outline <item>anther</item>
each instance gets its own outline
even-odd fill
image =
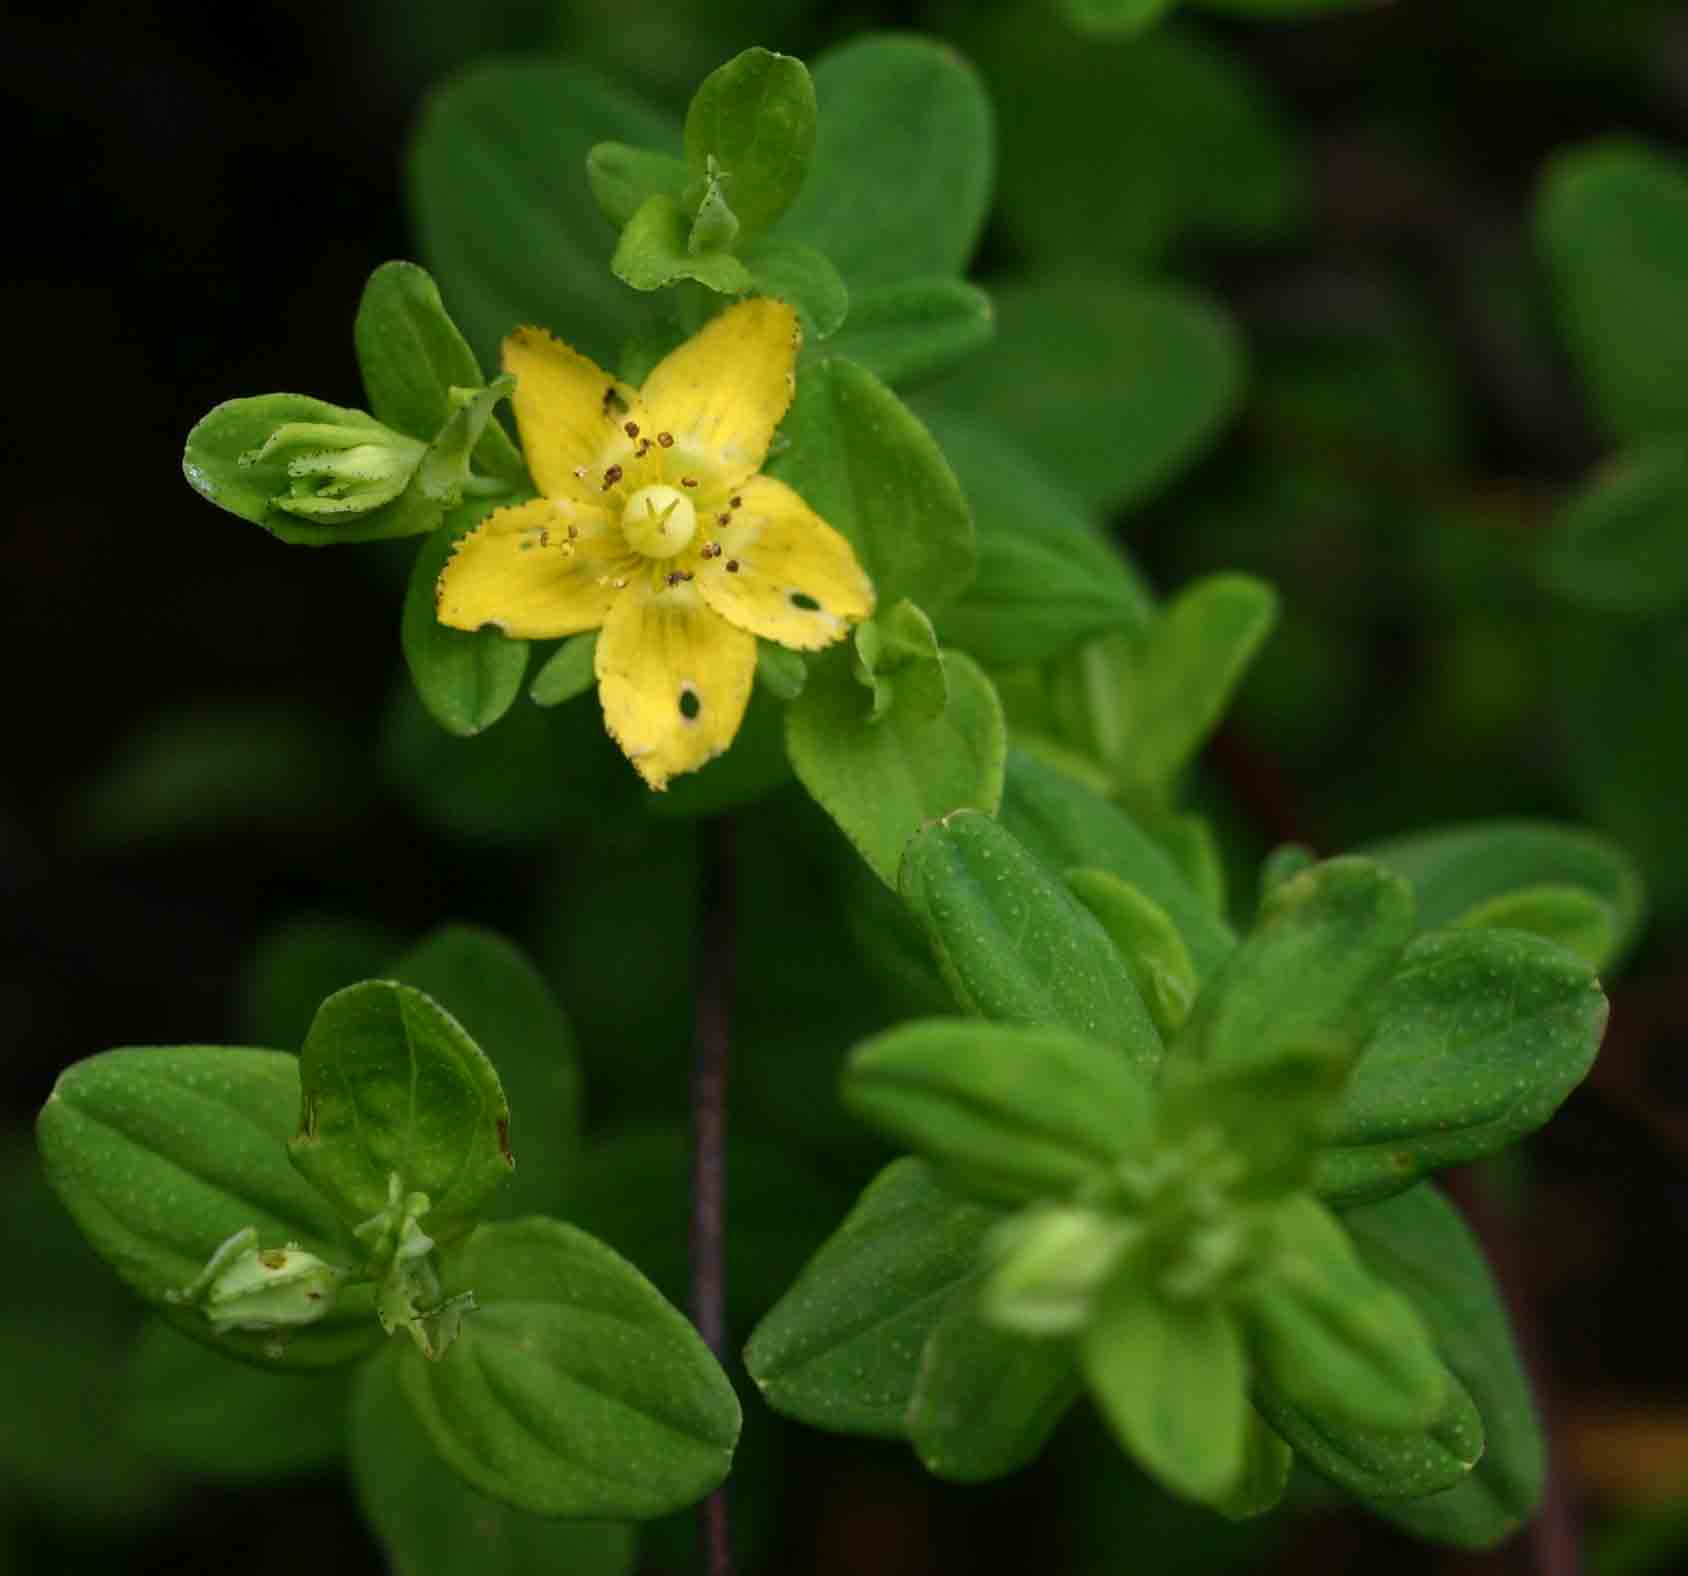
[[[622,467],[617,464],[612,464],[604,470],[603,490],[607,490],[621,480],[623,475]]]
[[[624,424],[624,430],[628,437],[634,439],[639,437],[640,430],[636,422],[629,421]]]
[[[687,476],[681,476],[680,480],[682,487],[694,488],[699,485],[698,478]]]
[[[736,510],[740,508],[743,502],[742,497],[735,496],[730,499],[730,508]]]
[[[729,559],[724,566],[727,572],[736,574],[740,569],[739,561],[735,559]]]
[[[657,435],[657,443],[665,449],[673,446],[675,441],[673,435],[668,432],[659,432]]]

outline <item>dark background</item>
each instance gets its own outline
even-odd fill
[[[380,711],[398,671],[395,554],[292,551],[193,497],[179,475],[182,436],[217,401],[273,388],[359,403],[349,324],[365,277],[379,261],[409,255],[401,176],[407,128],[430,78],[487,50],[571,44],[615,66],[638,60],[642,6],[495,4],[465,12],[379,0],[333,8],[265,0],[243,5],[27,4],[7,11],[6,446],[0,669],[6,700],[0,776],[0,1020],[7,1034],[0,1112],[24,1123],[67,1061],[119,1043],[218,1041],[236,1032],[238,983],[255,937],[296,909],[352,909],[407,934],[452,914],[499,922],[510,864],[437,850],[403,801],[369,780]],[[1407,485],[1457,488],[1503,540],[1539,528],[1546,506],[1601,453],[1569,367],[1540,327],[1480,286],[1527,253],[1530,194],[1552,150],[1616,128],[1688,143],[1688,20],[1657,6],[1555,4],[1404,4],[1287,27],[1208,22],[1273,85],[1292,118],[1310,177],[1309,219],[1292,245],[1180,256],[1175,271],[1219,293],[1250,339],[1297,313],[1338,312],[1352,291],[1405,272],[1415,280],[1466,397],[1470,462],[1458,476],[1409,477]],[[1659,1465],[1688,1458],[1680,1307],[1662,1275],[1683,1251],[1688,1141],[1688,1000],[1681,924],[1666,917],[1615,992],[1614,1028],[1597,1077],[1537,1145],[1526,1214],[1478,1213],[1542,1366],[1569,1465],[1553,1516],[1611,1521],[1672,1500]],[[333,715],[340,761],[312,763],[309,795],[216,813],[166,839],[126,835],[99,787],[112,762],[161,710],[259,701]],[[292,1500],[207,1490],[192,1522],[154,1533],[127,1569],[226,1569],[319,1571],[370,1569],[371,1548],[333,1483],[289,1490]],[[1318,749],[1279,755],[1259,729],[1232,726],[1210,758],[1211,788],[1262,845],[1294,835],[1330,852],[1338,830]],[[876,1550],[881,1570],[935,1570],[905,1528],[921,1515],[964,1521],[978,1496],[891,1504],[896,1537],[873,1525],[873,1467],[840,1469],[868,1498],[817,1492],[812,1508],[833,1542]],[[1438,1554],[1338,1521],[1315,1526],[1282,1567],[1336,1569],[1364,1557],[1408,1570],[1547,1569],[1538,1543],[1482,1558]],[[801,54],[861,25],[920,21],[909,8],[785,4],[790,26],[756,34],[727,11],[706,67],[751,40]],[[1550,772],[1495,757],[1446,788],[1448,816],[1512,809],[1576,816]],[[1131,546],[1164,587],[1182,568],[1181,510],[1236,462],[1238,437],[1132,527]],[[1409,683],[1429,657],[1437,614],[1395,610],[1367,652],[1383,688]],[[682,104],[691,56],[650,34],[646,86]],[[275,1542],[278,1515],[316,1529],[308,1555]],[[1011,242],[993,231],[984,268],[1015,264]]]

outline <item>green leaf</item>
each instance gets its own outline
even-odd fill
[[[1117,1277],[1079,1347],[1082,1366],[1092,1394],[1123,1445],[1148,1474],[1176,1494],[1208,1503],[1220,1501],[1233,1491],[1243,1471],[1249,1410],[1244,1343],[1229,1311],[1209,1302],[1174,1303],[1158,1297],[1136,1276]]]
[[[1587,607],[1623,613],[1666,613],[1688,600],[1688,444],[1676,437],[1640,445],[1612,460],[1560,514],[1545,544],[1541,566],[1546,583],[1566,599]],[[1684,250],[1684,280],[1688,289],[1688,247]]]
[[[1308,1466],[1379,1510],[1387,1500],[1407,1510],[1407,1500],[1423,1506],[1427,1496],[1441,1497],[1460,1490],[1485,1448],[1482,1421],[1465,1387],[1450,1375],[1441,1409],[1430,1425],[1414,1429],[1382,1429],[1346,1423],[1334,1415],[1318,1416],[1298,1409],[1268,1384],[1258,1385],[1253,1399],[1262,1414]]]
[[[976,1298],[965,1293],[952,1298],[926,1343],[906,1422],[910,1439],[925,1469],[948,1481],[971,1483],[999,1478],[1029,1463],[1039,1453],[1080,1389],[1073,1347],[1068,1341],[1034,1340],[996,1327],[981,1317]]]
[[[964,806],[994,813],[1000,798],[1006,738],[999,704],[989,680],[961,653],[944,653],[950,703],[936,720],[921,715],[918,708],[896,703],[879,719],[872,719],[868,694],[851,673],[848,654],[838,650],[813,663],[803,694],[786,709],[786,741],[792,765],[807,791],[835,821],[882,880],[894,885],[899,860],[910,838],[927,822]]]
[[[566,638],[539,669],[529,686],[529,697],[536,706],[547,707],[560,705],[585,693],[596,685],[595,656],[598,631],[593,630]]]
[[[757,293],[785,300],[799,312],[805,335],[821,341],[834,334],[850,311],[850,296],[842,278],[828,258],[809,247],[769,240],[756,243],[742,250],[742,259],[751,275],[751,286]]]
[[[1197,987],[1195,968],[1181,935],[1163,908],[1137,886],[1105,870],[1093,867],[1067,871],[1066,882],[1073,895],[1094,915],[1116,947],[1163,1040],[1171,1038],[1186,1018]]]
[[[847,1107],[894,1139],[911,1145],[937,1166],[944,1180],[995,1201],[1018,1202],[1054,1194],[1067,1196],[1122,1159],[1143,1156],[1151,1142],[1148,1085],[1141,1075],[1113,1048],[1062,1030],[936,1019],[904,1024],[855,1047],[843,1074],[843,1094]]]
[[[856,676],[872,693],[869,721],[877,721],[895,704],[902,706],[911,718],[930,721],[941,717],[948,705],[949,692],[943,657],[931,620],[913,603],[904,599],[856,627],[853,636]]]
[[[409,443],[413,462],[417,441],[398,436],[361,411],[340,408],[304,395],[275,394],[228,401],[214,408],[191,429],[184,449],[183,470],[188,483],[207,500],[293,544],[318,546],[371,541],[424,533],[437,527],[445,512],[445,503],[421,497],[414,488],[406,488],[394,501],[329,517],[324,524],[301,518],[280,507],[280,500],[292,498],[294,479],[287,468],[301,457],[286,445],[263,453],[273,438],[290,426],[339,432],[341,444],[384,448]]]
[[[401,618],[401,644],[416,691],[430,715],[446,731],[458,737],[472,737],[502,718],[520,693],[529,658],[529,643],[488,627],[472,632],[446,626],[436,616],[436,585],[460,538],[475,528],[488,510],[488,500],[475,500],[460,513],[469,517],[432,534],[422,543],[410,573]]]
[[[1383,1202],[1347,1212],[1343,1218],[1362,1263],[1412,1303],[1443,1359],[1476,1403],[1487,1445],[1475,1469],[1453,1489],[1416,1502],[1381,1502],[1376,1509],[1415,1535],[1468,1548],[1490,1547],[1519,1528],[1533,1513],[1540,1498],[1545,1470],[1545,1449],[1527,1378],[1512,1338],[1502,1300],[1479,1246],[1451,1204],[1428,1183]]]
[[[342,1374],[264,1372],[229,1360],[156,1320],[145,1331],[131,1361],[124,1431],[134,1443],[183,1470],[202,1476],[230,1479],[274,1478],[333,1467],[344,1452],[348,1387]]]
[[[289,1140],[289,1154],[297,1170],[354,1226],[379,1213],[389,1204],[389,1178],[396,1172],[406,1192],[421,1191],[431,1200],[425,1230],[439,1242],[460,1233],[483,1211],[513,1165],[508,1142],[510,1111],[494,1068],[460,1024],[420,990],[386,981],[365,981],[334,994],[321,1005],[301,1050],[299,1131]]]
[[[1278,597],[1269,585],[1248,575],[1227,574],[1205,577],[1182,591],[1150,626],[1127,682],[1127,709],[1120,752],[1112,763],[1128,780],[1165,794],[1220,720],[1237,685],[1277,620]]]
[[[965,1200],[942,1187],[924,1162],[903,1158],[881,1172],[782,1299],[759,1324],[744,1352],[746,1365],[774,1411],[835,1432],[901,1437],[926,1342],[955,1291],[980,1273],[983,1238],[1002,1217],[997,1210]]]
[[[1241,1520],[1260,1516],[1276,1507],[1282,1499],[1294,1464],[1293,1451],[1251,1405],[1245,1442],[1243,1470],[1236,1487],[1213,1507],[1230,1520]]]
[[[899,887],[905,902],[921,922],[944,977],[965,1011],[994,1021],[1062,1027],[1121,1048],[1128,1063],[1148,1074],[1159,1064],[1160,1043],[1151,1020],[1113,943],[1091,914],[998,823],[979,813],[958,813],[922,830],[904,854]]]
[[[299,1065],[294,1056],[274,1051],[198,1046],[118,1049],[78,1062],[61,1074],[38,1119],[38,1138],[48,1179],[94,1248],[128,1284],[187,1335],[259,1365],[298,1368],[329,1366],[361,1355],[382,1338],[368,1297],[347,1291],[327,1319],[291,1330],[281,1351],[272,1333],[228,1330],[218,1335],[201,1312],[170,1297],[193,1282],[220,1244],[247,1226],[256,1226],[262,1247],[294,1242],[330,1261],[351,1264],[354,1250],[326,1201],[286,1162],[286,1142],[300,1102]]]
[[[429,1362],[413,1347],[400,1360],[401,1389],[444,1461],[486,1495],[543,1516],[644,1519],[682,1508],[709,1493],[727,1474],[741,1422],[740,1406],[724,1373],[690,1324],[630,1263],[584,1233],[551,1219],[480,1226],[444,1267],[447,1294],[473,1291],[477,1301],[446,1361]]]
[[[1079,32],[1107,38],[1130,36],[1153,25],[1173,7],[1177,0],[1058,0],[1059,8],[1066,21]]]
[[[286,1046],[301,1045],[321,1000],[340,988],[380,973],[403,946],[403,936],[369,921],[304,911],[265,931],[251,948],[242,976],[237,1024],[246,1043]]]
[[[444,1463],[418,1428],[400,1385],[401,1354],[395,1345],[359,1371],[353,1400],[350,1431],[351,1466],[358,1503],[394,1569],[408,1576],[525,1576],[542,1570],[566,1571],[571,1576],[630,1576],[637,1562],[637,1530],[627,1523],[562,1519],[528,1513],[480,1493]]]
[[[1615,926],[1612,906],[1581,887],[1565,884],[1546,883],[1496,897],[1478,904],[1454,921],[1454,929],[1518,929],[1554,942],[1576,953],[1592,966],[1597,968],[1614,950]]]
[[[1553,943],[1513,930],[1456,930],[1425,933],[1409,947],[1379,1003],[1377,1031],[1355,1067],[1330,1119],[1315,1181],[1322,1197],[1347,1201],[1381,1197],[1404,1188],[1432,1170],[1491,1154],[1544,1123],[1590,1068],[1605,1024],[1608,1007],[1587,961]]]
[[[828,354],[857,363],[893,387],[912,386],[944,374],[989,341],[994,329],[991,301],[984,291],[957,279],[939,275],[915,277],[852,292],[846,321],[828,344]]]
[[[410,159],[410,191],[418,233],[448,305],[483,361],[489,363],[502,337],[524,322],[546,326],[602,365],[614,366],[620,346],[640,321],[640,301],[607,271],[613,239],[603,224],[587,178],[583,151],[609,139],[647,148],[677,145],[677,122],[631,97],[608,79],[574,64],[537,60],[484,64],[450,80],[426,101]]]
[[[1595,966],[1609,969],[1634,941],[1643,917],[1642,882],[1633,862],[1615,843],[1595,833],[1552,823],[1519,820],[1474,823],[1378,842],[1356,850],[1406,877],[1415,887],[1421,929],[1457,924],[1468,913],[1490,900],[1547,884],[1579,886],[1610,907],[1615,932],[1610,950]]]
[[[1001,823],[1053,873],[1080,867],[1099,867],[1131,882],[1167,913],[1179,930],[1200,975],[1205,979],[1232,949],[1236,940],[1225,923],[1206,906],[1168,855],[1123,808],[1109,802],[1067,774],[1039,762],[1020,750],[1011,750],[1008,757]]]
[[[492,1059],[511,1111],[510,1144],[515,1163],[512,1174],[496,1195],[494,1214],[506,1218],[541,1212],[561,1213],[577,1163],[581,1129],[582,1081],[575,1036],[569,1022],[541,974],[519,949],[495,933],[465,925],[445,925],[430,933],[391,967],[390,978],[427,994],[454,1017]]]
[[[587,178],[593,196],[607,220],[620,232],[649,197],[662,193],[681,205],[691,177],[684,160],[620,142],[606,141],[593,146],[587,156]]]
[[[1323,862],[1278,885],[1267,898],[1255,927],[1204,986],[1180,1034],[1169,1049],[1169,1064],[1259,1065],[1299,1053],[1323,1056],[1340,1068],[1352,1060],[1374,1028],[1380,996],[1413,929],[1413,896],[1406,882],[1369,860],[1348,857]]]
[[[432,442],[457,412],[451,389],[476,390],[486,381],[471,349],[445,311],[438,288],[429,274],[415,264],[394,260],[375,269],[366,285],[353,327],[358,360],[370,408],[380,421],[423,442]],[[525,484],[528,472],[520,454],[497,421],[488,421],[474,449],[475,459],[486,473],[518,486]]]
[[[816,91],[806,68],[798,59],[751,47],[706,76],[690,102],[684,126],[685,156],[694,181],[701,179],[713,160],[746,240],[758,236],[785,212],[800,191],[814,150],[816,134]]]
[[[1032,456],[1081,504],[1110,511],[1137,505],[1165,487],[1213,442],[1230,418],[1242,388],[1242,352],[1231,323],[1217,308],[1188,292],[1161,284],[1129,284],[1112,277],[1075,276],[999,287],[994,291],[997,333],[963,371],[921,397],[936,410],[966,417]]]
[[[805,371],[781,430],[791,445],[767,469],[798,491],[813,510],[848,538],[873,581],[881,607],[906,597],[932,613],[964,590],[976,570],[973,529],[966,499],[930,433],[896,396],[863,367],[828,359]]]
[[[949,45],[905,34],[862,36],[826,52],[815,63],[813,82],[819,113],[815,150],[807,182],[783,220],[782,235],[815,247],[833,261],[854,293],[924,275],[960,274],[973,252],[989,206],[995,141],[990,106],[976,74]]]
[[[1279,1205],[1273,1213],[1274,1249],[1239,1292],[1238,1308],[1249,1332],[1251,1350],[1263,1376],[1263,1388],[1315,1422],[1406,1433],[1430,1425],[1445,1402],[1449,1378],[1411,1304],[1365,1269],[1337,1218],[1309,1198],[1300,1195]]]
[[[719,293],[736,294],[750,289],[751,277],[744,264],[729,251],[694,252],[690,246],[691,223],[682,207],[664,193],[658,193],[647,198],[624,229],[611,262],[613,273],[638,291],[653,291],[689,278]]]
[[[1537,239],[1557,291],[1565,336],[1586,380],[1597,417],[1610,435],[1626,439],[1680,435],[1688,425],[1688,329],[1679,305],[1688,291],[1688,168],[1681,159],[1630,141],[1611,139],[1560,154],[1546,170],[1537,211]]]
[[[998,212],[1014,249],[1043,269],[1097,263],[1109,269],[1150,269],[1178,245],[1218,239],[1228,251],[1283,235],[1300,214],[1305,183],[1288,121],[1267,77],[1236,47],[1175,26],[1163,26],[1129,39],[1101,40],[1057,25],[1025,26],[1024,15],[1005,8],[987,13],[962,37],[987,77],[1002,125]]]

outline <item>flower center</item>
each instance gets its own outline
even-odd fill
[[[623,510],[621,522],[626,542],[635,551],[649,558],[670,558],[685,550],[692,542],[696,525],[696,511],[690,499],[677,489],[663,484],[655,484],[640,489],[629,498]]]

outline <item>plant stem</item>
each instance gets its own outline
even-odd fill
[[[696,958],[693,1067],[691,1081],[692,1151],[691,1157],[690,1296],[692,1317],[705,1342],[722,1362],[726,1360],[725,1273],[726,1140],[731,1010],[735,957],[735,912],[733,830],[731,819],[721,815],[703,826],[703,884]],[[699,1528],[707,1576],[734,1576],[727,1490],[723,1484],[699,1506]]]

